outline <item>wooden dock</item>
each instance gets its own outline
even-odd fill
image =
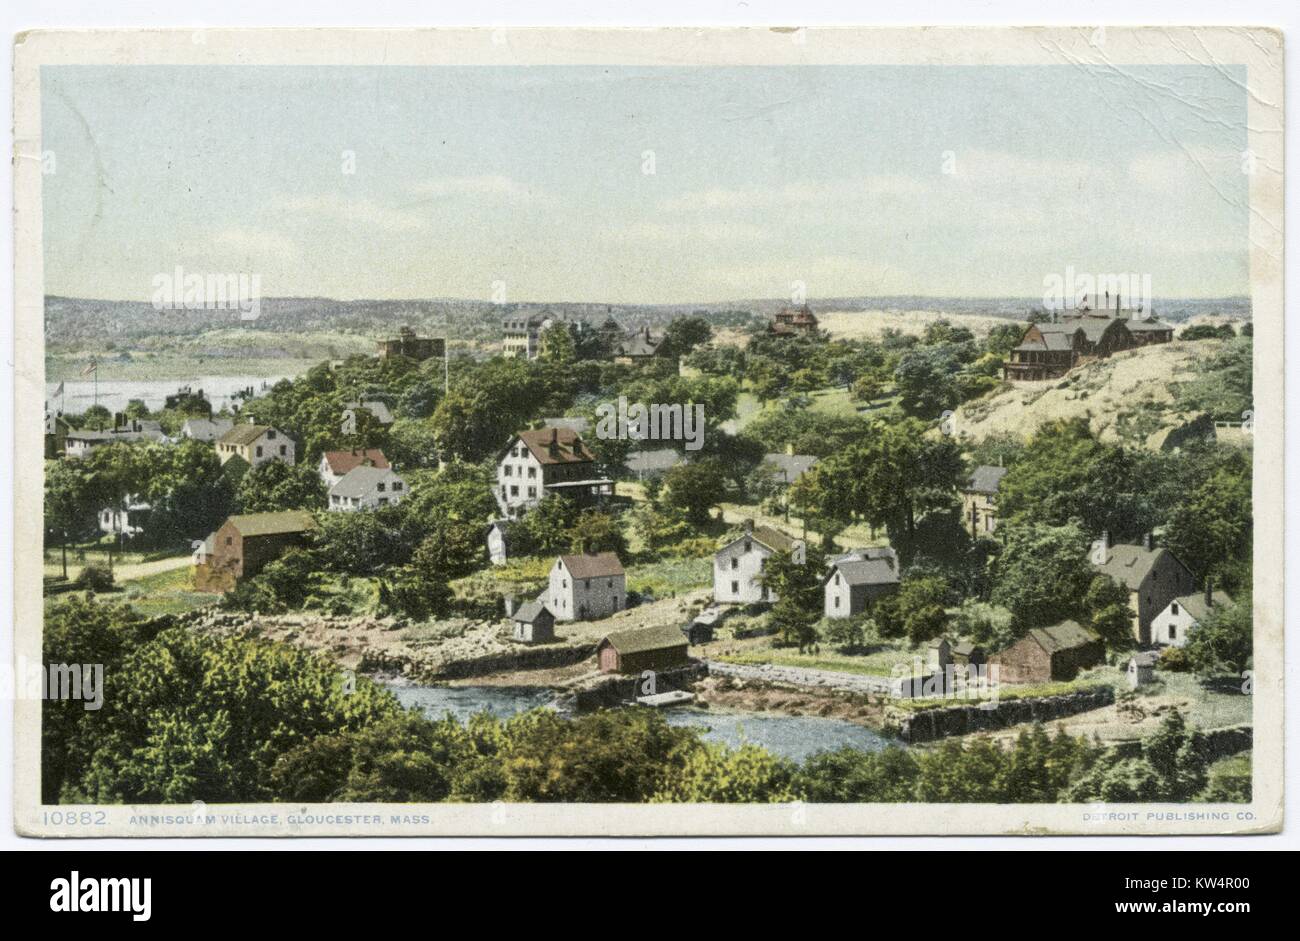
[[[637,697],[636,701],[638,705],[654,708],[664,708],[691,703],[696,699],[693,692],[678,690],[672,690],[652,695]]]

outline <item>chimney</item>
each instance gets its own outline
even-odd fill
[[[1110,546],[1110,534],[1109,530],[1103,530],[1101,537],[1101,545],[1103,550],[1109,550]]]
[[[754,522],[752,518],[745,518],[742,523],[743,529],[746,534],[752,534],[754,525]]]
[[[795,452],[793,442],[786,443],[785,452],[787,456],[793,456]]]
[[[1212,608],[1214,604],[1213,597],[1213,581],[1212,577],[1205,578],[1204,597],[1204,603],[1207,608]]]
[[[1154,547],[1154,541],[1153,534],[1149,531],[1143,536],[1143,548],[1150,552]]]

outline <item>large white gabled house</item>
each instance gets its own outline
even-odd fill
[[[1207,579],[1203,592],[1175,597],[1153,620],[1151,626],[1151,642],[1161,646],[1183,647],[1187,644],[1190,632],[1216,610],[1232,604],[1232,598],[1224,592],[1214,590],[1212,581]]]
[[[495,496],[504,517],[515,518],[550,494],[564,495],[583,503],[593,503],[613,494],[613,481],[599,473],[594,456],[578,433],[568,428],[545,427],[518,433],[498,455]]]
[[[863,613],[871,601],[898,588],[900,580],[896,551],[889,547],[872,547],[853,550],[829,560],[829,567],[823,582],[824,592],[824,616],[828,618],[847,618]]]
[[[352,469],[330,488],[328,496],[328,510],[333,511],[352,511],[377,508],[397,504],[407,495],[405,480],[390,468],[381,468],[369,465],[361,465]]]
[[[776,594],[761,584],[761,577],[767,559],[775,553],[789,553],[797,543],[796,539],[774,528],[762,525],[754,526],[752,520],[746,520],[741,533],[717,551],[714,556],[714,601],[721,603],[739,603],[744,604],[776,601]]]
[[[546,605],[557,621],[593,620],[605,617],[626,608],[625,572],[617,555],[613,551],[591,554],[559,555],[550,571]]]
[[[356,448],[347,450],[330,450],[323,453],[318,466],[318,472],[327,489],[338,482],[353,469],[360,466],[371,466],[387,470],[391,465],[380,448]]]

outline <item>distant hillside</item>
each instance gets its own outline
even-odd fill
[[[420,330],[445,332],[453,339],[479,345],[499,340],[501,319],[517,313],[546,313],[597,322],[611,315],[628,329],[648,324],[658,326],[682,315],[699,314],[722,326],[740,326],[753,317],[767,317],[790,302],[780,299],[746,299],[697,304],[663,305],[618,305],[583,303],[515,303],[499,305],[486,300],[445,299],[340,301],[327,298],[263,298],[259,320],[243,323],[235,312],[214,310],[156,311],[149,302],[115,301],[49,296],[45,302],[47,347],[53,352],[100,348],[107,342],[130,347],[149,337],[192,337],[206,331],[237,330],[246,333],[355,335],[369,341],[407,323]],[[1035,298],[936,298],[905,296],[826,298],[810,300],[808,305],[818,314],[871,312],[888,318],[914,311],[1022,320],[1041,305]],[[1249,299],[1231,298],[1221,300],[1161,301],[1154,306],[1161,315],[1176,321],[1199,315],[1219,315],[1240,319],[1249,317]]]
[[[967,403],[958,409],[954,421],[957,434],[976,443],[994,435],[1012,434],[1026,438],[1043,423],[1061,419],[1087,417],[1094,432],[1104,440],[1119,440],[1157,447],[1161,432],[1185,424],[1199,413],[1184,409],[1176,399],[1175,385],[1196,378],[1198,365],[1206,363],[1226,347],[1224,341],[1209,340],[1192,342],[1180,341],[1123,352],[1073,370],[1063,378],[1039,382],[1011,383],[988,397]]]

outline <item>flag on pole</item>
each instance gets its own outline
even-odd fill
[[[93,374],[97,369],[97,359],[92,357],[89,363],[81,371],[80,375],[84,377]]]

